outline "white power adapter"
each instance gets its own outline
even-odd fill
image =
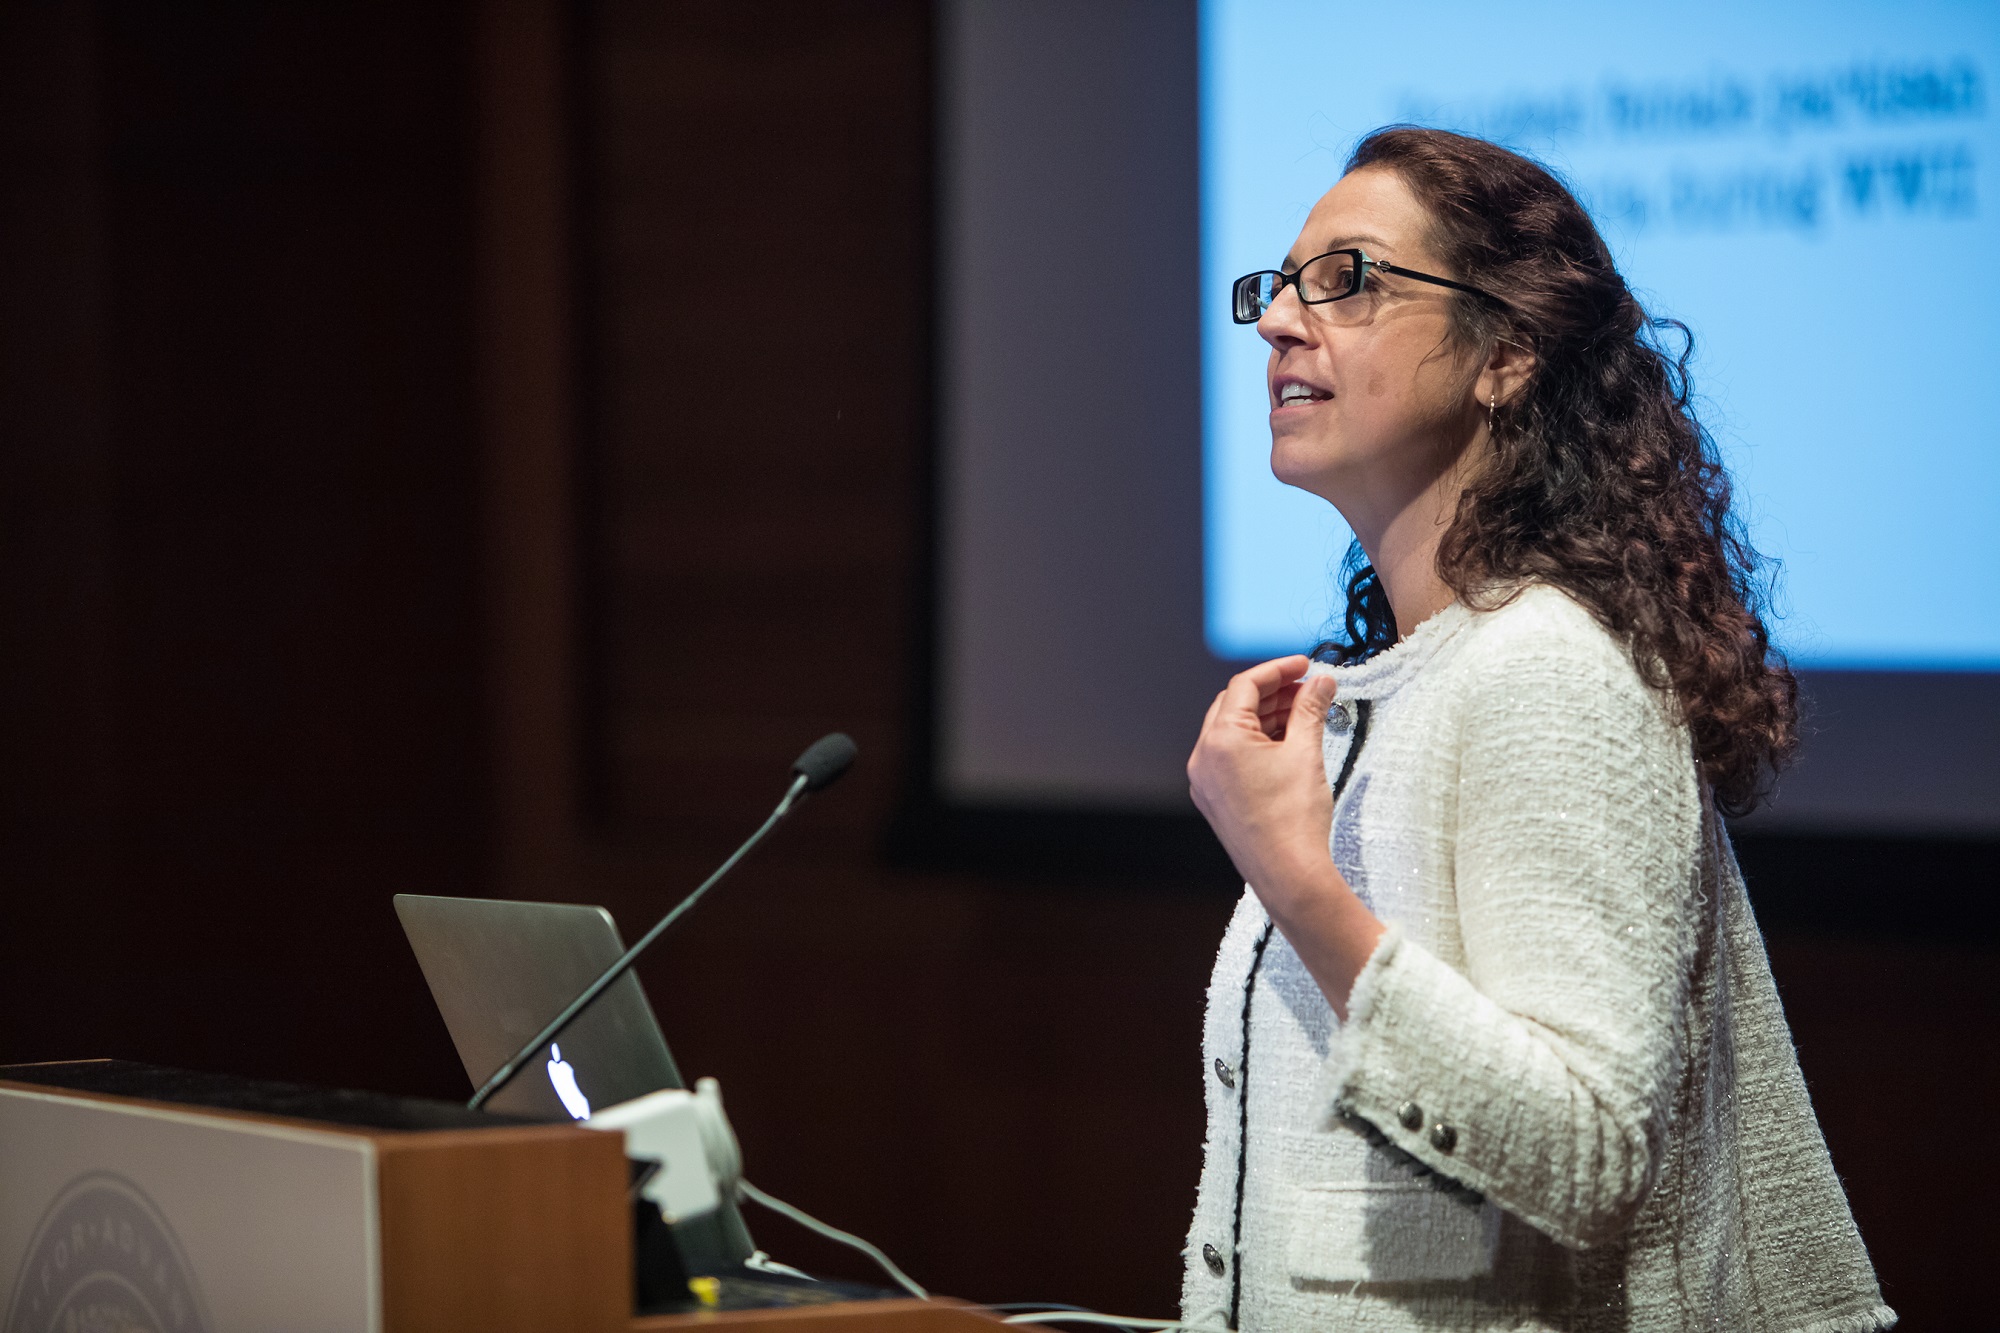
[[[713,1212],[726,1200],[735,1201],[741,1170],[740,1148],[723,1110],[718,1081],[702,1077],[693,1091],[665,1089],[598,1111],[586,1124],[591,1129],[624,1132],[627,1158],[658,1163],[658,1168],[642,1187],[642,1195],[656,1204],[670,1226]]]

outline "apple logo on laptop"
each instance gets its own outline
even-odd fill
[[[587,1098],[578,1085],[573,1066],[562,1059],[559,1045],[551,1045],[551,1058],[547,1064],[549,1078],[559,1098],[570,1115],[579,1122],[590,1119],[591,1108]]]

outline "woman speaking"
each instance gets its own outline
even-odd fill
[[[1795,743],[1795,685],[1760,621],[1756,557],[1730,515],[1728,480],[1690,407],[1684,355],[1669,355],[1576,199],[1534,162],[1476,138],[1399,126],[1368,136],[1310,215],[1284,266],[1236,282],[1233,315],[1267,341],[1273,472],[1336,506],[1357,535],[1341,638],[1236,675],[1210,708],[1188,766],[1193,796],[1249,885],[1222,942],[1209,993],[1203,1052],[1209,1133],[1186,1259],[1184,1318],[1242,1330],[1875,1330],[1893,1325],[1819,1133],[1721,817],[1748,810]]]

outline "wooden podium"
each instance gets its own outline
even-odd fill
[[[634,1315],[632,1216],[622,1135],[475,1112],[447,1103],[225,1078],[112,1060],[0,1068],[0,1333],[111,1328],[173,1333],[268,1333],[276,1329],[403,1333],[655,1330],[718,1325],[775,1333],[796,1327],[808,1333],[943,1333],[998,1328],[998,1321],[949,1301],[873,1300],[678,1314]]]

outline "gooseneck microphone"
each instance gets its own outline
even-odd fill
[[[796,778],[802,781],[804,793],[816,793],[830,785],[845,773],[856,757],[857,749],[855,742],[846,734],[835,732],[821,738],[806,749],[793,764],[792,771]],[[786,798],[789,803],[800,791],[796,785]],[[780,812],[787,807],[781,803]]]
[[[831,733],[810,745],[792,765],[793,780],[788,790],[764,823],[722,864],[568,1004],[545,1027],[493,1073],[466,1104],[477,1110],[512,1080],[518,1072],[546,1046],[555,1040],[594,1000],[619,979],[666,930],[719,882],[794,809],[804,796],[823,790],[844,774],[858,753],[854,740],[842,733]]]

